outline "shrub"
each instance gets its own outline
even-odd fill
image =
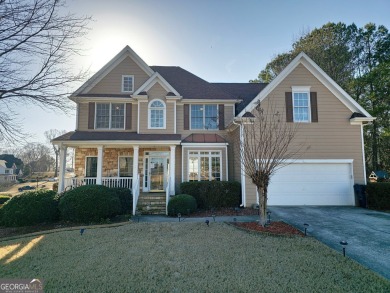
[[[0,204],[3,204],[11,198],[11,195],[5,194],[1,195],[0,196]]]
[[[381,210],[390,210],[390,183],[386,182],[381,183],[377,182],[379,183],[368,183],[366,188],[367,200],[368,207],[371,208]]]
[[[169,200],[168,205],[168,215],[172,216],[176,216],[179,213],[183,214],[187,214],[196,211],[197,207],[197,203],[195,198],[193,196],[186,194],[181,194],[173,197]]]
[[[58,190],[58,182],[54,182],[56,183],[53,183],[52,190],[57,192]]]
[[[129,214],[132,212],[133,200],[131,190],[127,188],[111,188],[111,189],[118,197],[120,201],[121,205],[121,214]]]
[[[40,189],[42,190],[39,190],[27,192],[14,196],[4,204],[1,210],[1,224],[5,226],[26,226],[41,223],[52,222],[58,220],[58,201],[55,200],[56,193],[53,191]]]
[[[120,214],[121,210],[121,204],[118,196],[110,188],[100,185],[85,185],[73,189],[67,192],[62,196],[60,198],[59,205],[60,215],[61,219],[74,222],[97,222],[110,217]]]
[[[195,182],[185,182],[181,183],[180,188],[181,192],[187,194],[192,195],[196,200],[199,208],[204,209],[210,208],[229,207],[235,207],[240,205],[241,199],[241,188],[239,182],[223,181],[199,181]]]

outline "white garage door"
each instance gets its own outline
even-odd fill
[[[352,161],[340,160],[301,160],[293,163],[278,170],[272,177],[269,189],[268,204],[271,205],[355,205],[353,189]]]

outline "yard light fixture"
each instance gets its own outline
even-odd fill
[[[140,217],[141,213],[138,209],[135,213],[138,223],[139,223],[140,219]]]
[[[239,207],[235,207],[234,210],[236,213],[237,216],[240,210],[240,208]]]
[[[304,226],[304,233],[306,237],[307,235],[307,229],[309,225],[310,224],[305,223],[303,224]]]
[[[272,211],[271,213],[271,211],[267,211],[268,219],[268,224],[271,224],[271,220],[270,219]]]
[[[85,228],[81,228],[80,231],[80,235],[82,236],[85,230]]]
[[[343,255],[345,258],[346,252],[345,254],[346,249],[346,245],[348,245],[348,243],[347,242],[343,240],[344,241],[340,241],[341,246],[342,245],[343,251]]]
[[[214,213],[212,216],[213,218],[214,223],[215,221],[215,217],[216,217]]]
[[[234,222],[237,222],[237,218],[235,216],[233,219]]]
[[[209,225],[209,220],[207,218],[205,222],[208,227]]]
[[[179,213],[177,215],[180,223],[181,220],[181,213]]]

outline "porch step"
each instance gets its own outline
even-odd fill
[[[138,199],[137,209],[142,212],[141,213],[141,214],[148,215],[158,215],[165,214],[166,212],[166,197],[165,193],[141,193]]]

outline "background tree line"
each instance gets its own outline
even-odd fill
[[[341,23],[327,23],[321,27],[304,34],[293,43],[290,51],[276,55],[259,74],[257,79],[250,81],[269,83],[302,51],[315,61],[319,66],[373,116],[378,118],[369,125],[364,127],[366,162],[368,170],[376,170],[381,169],[390,170],[390,46],[390,35],[387,28],[381,25],[377,26],[373,23],[369,23],[360,28],[354,24],[348,25]]]

